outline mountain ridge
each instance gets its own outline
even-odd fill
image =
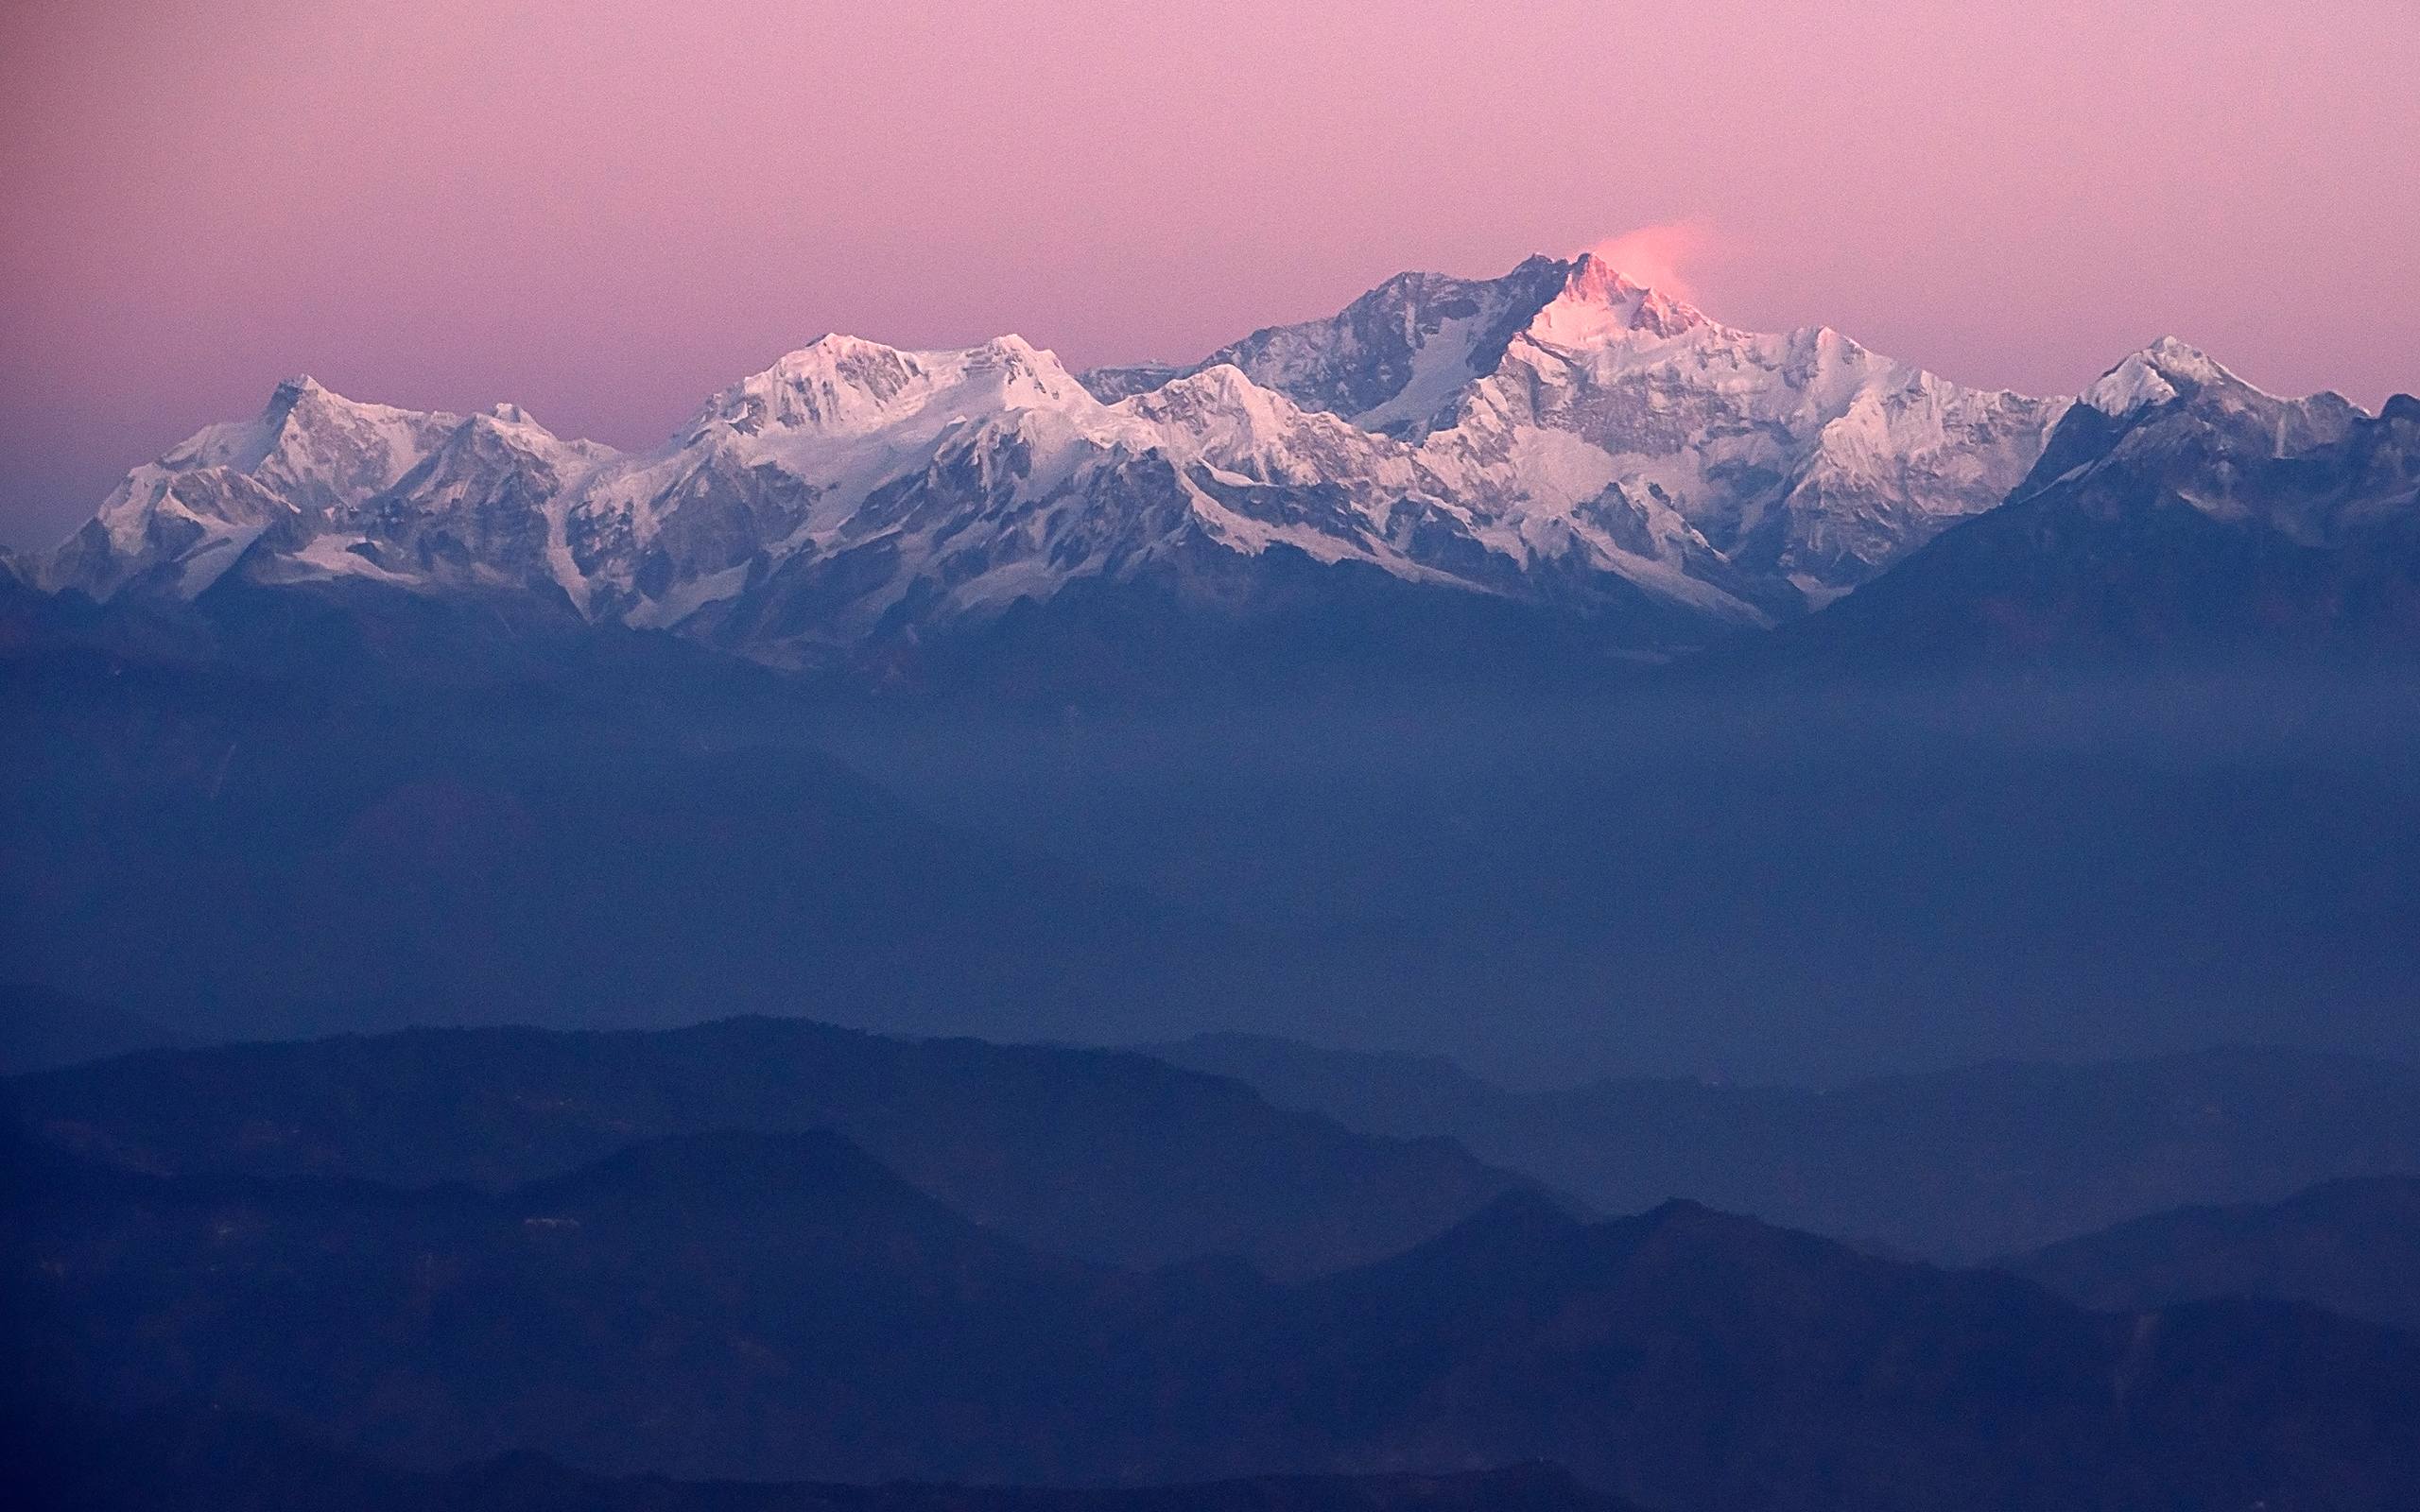
[[[1137,1266],[1232,1254],[1281,1278],[1367,1260],[1438,1231],[1529,1179],[1484,1165],[1445,1139],[1372,1139],[1316,1115],[1274,1108],[1240,1083],[1129,1054],[952,1039],[907,1040],[794,1019],[738,1018],[668,1030],[414,1029],[393,1034],[158,1052],[12,1077],[6,1091],[29,1127],[63,1129],[69,1143],[147,1169],[268,1177],[338,1176],[418,1185],[449,1180],[501,1186],[553,1177],[645,1138],[717,1139],[717,1130],[742,1127],[802,1140],[829,1129],[978,1221],[1047,1250]],[[280,1105],[274,1136],[248,1139],[234,1108]],[[437,1102],[382,1095],[405,1065],[421,1087],[448,1089]]]
[[[1641,1512],[1631,1504],[1584,1487],[1560,1467],[1536,1463],[1438,1475],[1270,1476],[1191,1485],[1128,1487],[701,1481],[595,1477],[536,1453],[514,1452],[438,1473],[405,1469],[316,1438],[276,1419],[198,1405],[120,1415],[41,1402],[0,1429],[0,1445],[42,1505],[108,1506],[154,1512],[220,1512],[234,1504],[258,1512],[318,1512],[336,1504],[365,1512]]]
[[[194,1399],[272,1418],[427,1471],[475,1456],[538,1452],[601,1473],[1125,1484],[1276,1473],[1429,1472],[1555,1460],[1597,1490],[1676,1509],[2184,1508],[2278,1503],[2386,1508],[2420,1453],[2420,1341],[2310,1310],[2257,1301],[2194,1303],[2146,1314],[2093,1314],[2014,1276],[1898,1263],[1688,1203],[1590,1224],[1529,1199],[1503,1200],[1391,1259],[1286,1285],[1228,1264],[1122,1272],[1037,1253],[932,1204],[837,1140],[753,1135],[657,1143],[540,1187],[403,1191],[361,1181],[211,1182],[56,1167],[2,1194],[11,1219],[0,1246],[37,1351],[27,1385],[82,1408],[142,1413]],[[728,1195],[669,1216],[651,1194],[669,1187]],[[872,1199],[839,1210],[818,1196],[834,1180]]]
[[[2375,416],[2334,392],[2289,400],[2260,390],[2186,343],[2165,337],[2113,367],[2060,421],[2032,469],[2002,506],[1944,531],[1830,612],[1806,619],[1756,652],[1790,664],[1888,665],[2229,661],[2270,658],[2359,661],[2408,657],[2420,648],[2420,401],[2395,395]]]
[[[1014,335],[953,352],[910,352],[839,335],[821,337],[711,397],[670,441],[638,454],[557,438],[510,404],[468,417],[354,403],[302,378],[280,386],[259,420],[210,427],[127,479],[35,575],[49,590],[190,599],[233,571],[268,584],[358,579],[431,593],[496,590],[559,597],[590,620],[680,630],[771,661],[807,661],[984,620],[1087,578],[1119,581],[1223,557],[1248,563],[1282,545],[1322,564],[1365,563],[1419,587],[1498,596],[1606,623],[1613,640],[1651,649],[1677,644],[1674,628],[1633,612],[1644,601],[1710,632],[1790,617],[1859,583],[1949,520],[1990,507],[2030,462],[2065,403],[1964,389],[1819,329],[1777,337],[1737,333],[1583,255],[1569,262],[1535,256],[1498,280],[1399,274],[1328,320],[1264,329],[1190,367],[1098,370],[1082,380]]]
[[[2077,1065],[2003,1061],[1817,1087],[1725,1085],[1634,1076],[1531,1091],[1508,1091],[1443,1058],[1324,1049],[1277,1038],[1228,1033],[1143,1047],[1169,1062],[1237,1078],[1279,1105],[1317,1110],[1367,1133],[1447,1135],[1476,1154],[1612,1211],[1631,1211],[1677,1193],[1789,1227],[1947,1263],[1978,1263],[2190,1203],[2274,1200],[2314,1182],[2420,1169],[2420,1072],[2395,1062],[2248,1046]]]
[[[2257,1297],[2290,1301],[2420,1333],[2420,1297],[2411,1282],[2420,1271],[2420,1160],[2403,1174],[2337,1178],[2273,1202],[2199,1204],[2166,1210],[1993,1263],[2083,1305],[2100,1308],[2147,1308],[2229,1297]]]

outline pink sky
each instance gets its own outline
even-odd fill
[[[208,421],[255,413],[279,376],[305,370],[352,396],[458,410],[514,398],[561,433],[649,445],[712,390],[829,328],[905,345],[959,345],[1012,329],[1076,364],[1196,354],[1257,325],[1323,314],[1405,266],[1478,274],[1616,239],[1656,257],[1719,318],[1767,330],[1822,321],[1966,382],[2069,392],[2151,336],[2180,334],[2273,390],[2342,389],[2366,404],[2420,383],[2420,10],[2412,0],[1955,0],[1321,4],[1311,0],[740,3],[82,0],[0,9],[0,541],[46,545],[80,521],[118,474]]]

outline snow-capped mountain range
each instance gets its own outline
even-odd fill
[[[1286,550],[1319,563],[1361,563],[1411,584],[1500,596],[1583,615],[1650,608],[1656,636],[1789,619],[1854,590],[1956,522],[1996,507],[2031,471],[2071,402],[1971,389],[1870,352],[1827,327],[1772,336],[1730,329],[1587,256],[1531,260],[1494,281],[1405,273],[1329,319],[1259,331],[1191,367],[1127,367],[1077,374],[1014,335],[959,352],[909,352],[829,335],[713,397],[673,438],[644,454],[557,438],[511,404],[466,417],[354,403],[302,378],[281,385],[259,420],[211,427],[126,478],[85,527],[32,571],[39,586],[91,594],[194,596],[232,573],[258,584],[360,578],[426,592],[495,591],[558,595],[590,620],[678,629],[782,661],[980,620],[1082,579],[1208,581]],[[2101,409],[2149,397],[2183,348],[2130,358],[2084,396]],[[2313,428],[2350,404],[2310,400]]]
[[[2077,423],[2065,430],[2009,504],[2031,508],[2052,500],[2104,516],[2146,506],[2182,506],[2209,521],[2255,524],[2306,550],[2334,550],[2420,527],[2420,401],[2398,394],[2375,416],[2332,391],[2296,400],[2267,394],[2184,342],[2166,338],[2129,357],[2083,393]]]
[[[2420,650],[2420,400],[2396,395],[2373,416],[2336,394],[2285,400],[2263,392],[2185,343],[2166,339],[2128,358],[2088,388],[2057,429],[2033,471],[1999,507],[1940,537],[1834,610],[1794,628],[1792,654],[1832,654],[1860,665],[1897,661],[2182,659],[2214,663],[2247,654],[2340,660],[2407,659]]]

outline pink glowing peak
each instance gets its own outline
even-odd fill
[[[1607,265],[1636,284],[1661,292],[1675,301],[1689,304],[1701,303],[1702,295],[1685,269],[1702,264],[1715,244],[1711,225],[1702,218],[1671,223],[1640,227],[1601,240],[1589,249],[1589,255]]]
[[[1604,255],[1593,250],[1582,252],[1574,261],[1561,296],[1540,318],[1548,327],[1570,330],[1577,339],[1618,330],[1669,337],[1711,323],[1703,314],[1674,293],[1669,284],[1659,285],[1629,274]]]

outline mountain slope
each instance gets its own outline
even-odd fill
[[[0,985],[0,1074],[48,1069],[147,1048],[177,1044],[183,1038],[164,1025],[139,1015],[26,984]]]
[[[296,548],[307,548],[319,519],[348,520],[360,505],[414,469],[461,420],[450,414],[416,412],[343,401],[305,376],[279,386],[258,421],[209,426],[153,463],[134,470],[82,528],[40,570],[45,586],[77,589],[105,598],[132,585],[191,597],[225,573],[264,535],[284,526]]]
[[[1553,519],[1584,537],[1597,524],[1610,543],[1717,583],[1786,614],[1801,593],[1819,604],[1858,583],[1954,519],[1992,507],[2023,476],[2066,403],[1970,390],[1872,353],[1828,328],[1765,336],[1725,328],[1585,254],[1569,264],[1536,257],[1501,280],[1479,283],[1408,274],[1374,290],[1331,321],[1265,330],[1212,356],[1308,406],[1343,414],[1368,428],[1426,439],[1423,455],[1459,462],[1511,457],[1525,471],[1578,467],[1601,475],[1603,491],[1584,507],[1524,510],[1523,530],[1534,535]]]
[[[2234,1295],[2283,1298],[2420,1332],[2420,1174],[2328,1181],[2276,1203],[2182,1208],[2149,1215],[1997,1263],[2090,1307],[2144,1308]]]
[[[2420,1170],[2420,1074],[2392,1063],[2279,1050],[2226,1050],[2098,1065],[2001,1064],[1861,1080],[1823,1091],[1632,1078],[1532,1093],[1505,1091],[1442,1060],[1330,1051],[1261,1037],[1220,1035],[1147,1048],[1171,1062],[1242,1079],[1281,1106],[1316,1109],[1369,1132],[1452,1137],[1478,1154],[1617,1212],[1680,1194],[1796,1228],[1951,1262],[1973,1263],[2187,1203],[2274,1199],[2318,1180]],[[2118,1305],[2117,1294],[2093,1292],[2088,1299]]]
[[[684,1135],[627,1147],[573,1172],[493,1196],[455,1186],[406,1190],[359,1182],[165,1181],[70,1166],[34,1174],[14,1254],[50,1277],[23,1297],[35,1347],[26,1379],[52,1399],[131,1411],[189,1398],[309,1425],[363,1450],[425,1468],[532,1448],[606,1471],[876,1480],[899,1477],[1072,1478],[1133,1439],[1136,1422],[1111,1418],[1093,1358],[1099,1330],[1133,1321],[1115,1272],[1042,1256],[969,1223],[904,1183],[837,1135],[812,1132]],[[172,1359],[154,1355],[144,1340],[163,1329],[181,1340]],[[1082,1405],[1059,1406],[1035,1382],[1054,1383]]]
[[[2185,344],[2167,340],[2134,355],[2103,376],[2064,418],[2033,471],[2002,507],[1945,534],[1855,596],[1780,638],[1773,655],[1866,664],[2167,661],[2220,662],[2241,658],[2409,659],[2420,646],[2420,401],[2398,395],[2373,417],[2333,394],[2289,401],[2262,393]]]
[[[1512,340],[1564,291],[1572,266],[1546,257],[1532,257],[1500,279],[1470,280],[1426,272],[1403,272],[1364,294],[1333,318],[1259,330],[1188,368],[1100,368],[1081,375],[1086,386],[1105,395],[1134,393],[1160,387],[1174,376],[1226,365],[1305,406],[1346,418],[1365,428],[1401,434],[1425,429],[1462,387],[1494,371]]]
[[[1130,1275],[1034,1255],[936,1208],[830,1136],[714,1135],[645,1145],[554,1181],[493,1195],[344,1183],[169,1180],[68,1168],[11,1193],[4,1259],[34,1349],[28,1385],[75,1403],[142,1412],[182,1393],[296,1422],[418,1467],[528,1449],[592,1469],[703,1474],[1169,1482],[1276,1472],[1433,1471],[1555,1456],[1598,1488],[1672,1509],[2235,1508],[2258,1504],[2390,1508],[2420,1468],[2420,1344],[2396,1333],[2269,1303],[2214,1303],[2126,1316],[2085,1313],[2014,1278],[1894,1264],[1685,1204],[1595,1226],[1517,1194],[1398,1258],[1286,1288],[1228,1265]]]
[[[233,576],[257,584],[364,580],[434,593],[533,595],[601,623],[678,629],[773,661],[816,661],[990,622],[1019,600],[1048,600],[1073,583],[1157,581],[1186,601],[1248,613],[1253,565],[1274,557],[1374,569],[1419,589],[1499,597],[1556,616],[1599,621],[1610,644],[1658,650],[1797,612],[1858,583],[1949,522],[1992,505],[2031,462],[2061,404],[1962,389],[1821,330],[1768,337],[1731,331],[1587,258],[1532,260],[1495,281],[1406,273],[1327,321],[1258,333],[1193,368],[1072,374],[1014,335],[959,352],[905,352],[838,335],[821,338],[714,397],[665,445],[636,455],[557,438],[512,405],[466,418],[354,404],[303,378],[281,387],[258,421],[215,426],[132,475],[36,575],[45,586],[94,596],[192,598]]]
[[[977,1486],[924,1484],[679,1482],[653,1476],[611,1479],[575,1471],[544,1457],[519,1452],[438,1473],[404,1469],[340,1449],[267,1419],[221,1411],[167,1411],[120,1416],[44,1405],[0,1428],[0,1443],[35,1508],[108,1507],[117,1512],[320,1512],[337,1505],[362,1512],[1623,1512],[1627,1504],[1585,1488],[1558,1468],[1539,1464],[1443,1475],[1264,1477],[1198,1485],[1136,1487]]]
[[[982,1222],[1041,1248],[1135,1265],[1233,1255],[1287,1277],[1372,1259],[1430,1236],[1523,1182],[1439,1140],[1404,1142],[1353,1135],[1320,1116],[1272,1108],[1241,1085],[1119,1053],[880,1038],[799,1020],[733,1020],[673,1031],[569,1034],[529,1030],[416,1030],[398,1035],[162,1052],[12,1079],[8,1091],[29,1125],[145,1169],[508,1185],[558,1174],[641,1139],[727,1129],[840,1129],[913,1181]]]

